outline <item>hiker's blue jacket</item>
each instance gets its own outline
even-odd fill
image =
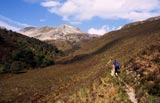
[[[114,63],[113,61],[113,65],[116,67],[119,67],[119,63],[116,61]]]

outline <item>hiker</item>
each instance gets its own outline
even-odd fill
[[[120,67],[120,65],[118,61],[116,60],[115,59],[113,63],[114,75],[117,76],[118,76],[119,71]]]

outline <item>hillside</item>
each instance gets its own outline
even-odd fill
[[[63,53],[60,51],[55,47],[46,43],[40,41],[36,39],[27,37],[22,35],[15,32],[9,31],[5,29],[0,29],[0,67],[0,72],[3,73],[16,72],[14,73],[23,72],[27,69],[37,68],[49,66],[54,64],[54,58],[59,55],[59,56]]]
[[[160,19],[151,20],[147,20],[142,23],[138,23],[137,25],[130,25],[129,27],[120,29],[120,30],[110,32],[103,36],[84,46],[79,50],[70,55],[58,60],[56,65],[45,68],[47,69],[33,70],[28,72],[24,74],[16,75],[2,75],[0,81],[0,92],[2,93],[0,97],[1,102],[19,102],[23,103],[30,102],[46,103],[44,102],[63,103],[94,103],[98,102],[103,103],[131,103],[125,89],[124,83],[123,83],[115,78],[110,76],[110,72],[113,65],[109,63],[110,59],[117,59],[121,64],[121,72],[120,77],[128,84],[133,87],[136,91],[136,97],[139,103],[144,103],[148,102],[154,103],[158,103],[159,95],[159,81],[158,83],[159,74],[156,74],[155,77],[151,74],[159,69],[159,55],[157,59],[157,55],[159,54],[159,46],[157,46],[160,40]],[[137,68],[139,69],[128,71],[135,65],[139,66],[142,62],[151,61],[151,67],[147,67],[146,75],[144,70],[141,66]],[[137,76],[143,74],[143,75],[136,79],[133,74]],[[138,85],[133,85],[133,83],[138,83]],[[147,53],[143,53],[143,51],[147,51]]]
[[[122,71],[127,73],[124,78],[123,74],[122,76],[123,78],[126,82],[134,87],[136,91],[138,101],[141,103],[145,102],[158,103],[160,94],[160,39],[158,42],[152,45],[139,53],[133,58],[132,58],[129,60],[127,65],[125,65],[125,69],[126,70]],[[156,98],[157,96],[157,100]]]

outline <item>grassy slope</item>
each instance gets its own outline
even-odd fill
[[[106,92],[104,97],[110,98],[108,102],[112,102],[116,101],[119,103],[119,101],[128,103],[129,100],[121,97],[124,93],[121,86],[119,86],[119,83],[109,76],[110,70],[105,66],[109,59],[116,58],[120,61],[122,65],[135,56],[141,51],[152,44],[160,40],[160,20],[157,21],[149,22],[128,28],[108,33],[99,39],[92,43],[86,46],[79,51],[74,53],[71,57],[66,57],[68,58],[60,61],[64,63],[70,63],[68,64],[61,64],[49,67],[45,69],[38,70],[34,70],[24,74],[16,75],[11,75],[5,76],[1,75],[1,78],[5,78],[0,80],[0,90],[1,94],[0,98],[1,102],[8,101],[16,101],[21,102],[34,101],[38,101],[42,102],[47,101],[55,102],[57,100],[62,100],[66,102],[73,102],[77,103],[77,101],[82,102],[83,98],[76,98],[79,91],[84,90],[82,89],[87,88],[93,93],[91,94],[96,94],[96,91],[92,90],[92,86],[91,85],[94,80],[97,89],[102,86],[98,79],[103,75],[105,79],[109,89],[111,87],[114,89]],[[94,101],[94,96],[90,101]],[[69,58],[71,63],[67,62]],[[72,58],[73,59],[77,62],[73,62]],[[118,89],[122,92],[117,92]],[[87,98],[84,93],[83,97],[84,96]],[[73,55],[78,55],[76,57]]]

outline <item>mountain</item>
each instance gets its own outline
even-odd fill
[[[91,41],[97,37],[99,36],[95,35],[90,35],[86,33],[85,33],[78,28],[68,25],[61,25],[61,26],[54,28],[55,27],[50,27],[48,26],[39,28],[33,27],[27,27],[19,31],[18,32],[30,37],[33,37],[43,41],[47,41],[49,43],[53,45],[55,45],[59,48],[58,49],[65,51],[69,51],[67,52],[75,50],[75,48],[80,48],[81,44],[84,44],[88,42],[89,41]]]
[[[102,103],[131,103],[131,98],[136,98],[139,103],[159,103],[159,90],[160,85],[159,80],[160,73],[159,72],[159,58],[160,50],[159,52],[160,32],[160,19],[152,19],[154,20],[145,21],[136,25],[129,24],[129,27],[114,31],[108,33],[103,36],[96,39],[88,43],[77,51],[58,60],[56,65],[37,70],[32,70],[26,73],[17,75],[0,75],[0,93],[2,94],[0,97],[0,102],[17,102],[21,103],[34,102],[43,103],[47,102],[60,103],[93,103],[97,102]],[[121,63],[120,73],[118,78],[113,77],[110,75],[112,67],[112,63],[115,58]],[[133,89],[131,94],[127,92],[130,87],[134,88]],[[132,95],[134,90],[136,96]]]
[[[60,56],[62,52],[60,51],[54,46],[48,44],[39,40],[25,36],[15,32],[10,31],[12,30],[0,29],[0,68],[0,73],[7,73],[14,72],[16,73],[21,72],[25,70],[30,69],[44,67],[55,64],[54,63],[54,61],[55,57],[59,55]]]
[[[67,25],[62,25],[56,28],[52,27],[50,27],[48,26],[39,28],[33,27],[28,27],[21,30],[19,32],[27,36],[36,38],[40,40],[55,40],[59,39],[62,40],[69,39],[65,36],[68,34],[74,34],[72,33],[78,34],[82,34],[83,32],[79,29],[75,27]]]

